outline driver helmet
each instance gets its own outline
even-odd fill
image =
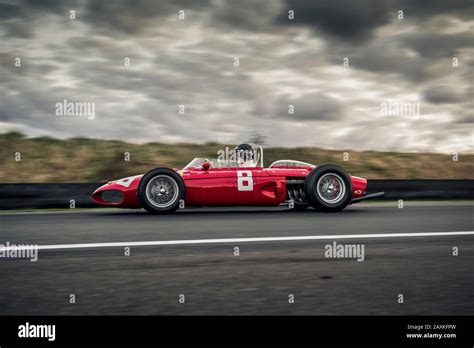
[[[255,156],[255,151],[253,146],[249,144],[244,143],[237,146],[233,149],[236,159],[237,163],[239,167],[256,167]]]

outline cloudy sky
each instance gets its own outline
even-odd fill
[[[277,0],[172,0],[61,1],[45,0],[0,0],[0,133],[16,130],[32,136],[47,135],[62,138],[78,136],[144,142],[199,142],[213,141],[236,143],[247,140],[250,133],[256,131],[265,136],[267,145],[292,146],[317,146],[336,149],[459,152],[473,151],[474,0],[391,1],[323,0],[319,1]],[[75,103],[95,103],[95,118],[56,116],[56,104],[64,100]],[[397,106],[416,106],[410,114],[397,113]],[[180,113],[180,105],[184,105],[184,113]]]

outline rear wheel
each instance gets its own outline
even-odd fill
[[[308,176],[305,181],[305,193],[310,203],[315,209],[326,212],[335,212],[343,210],[349,203],[351,198],[352,186],[351,180],[349,175],[345,170],[338,166],[334,165],[324,165],[314,169]]]
[[[153,214],[164,214],[172,212],[178,209],[181,199],[183,199],[185,195],[185,186],[181,176],[171,169],[165,168],[155,168],[144,175],[141,180],[138,189],[138,197],[144,209]]]

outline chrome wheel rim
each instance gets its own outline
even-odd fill
[[[331,204],[335,204],[340,202],[343,198],[345,194],[346,190],[346,186],[343,179],[338,175],[334,173],[327,173],[320,177],[317,183],[317,192],[319,197],[325,202]]]
[[[158,175],[149,180],[146,187],[146,196],[149,203],[158,208],[165,208],[169,207],[175,203],[178,197],[179,188],[177,182],[171,177],[167,175]]]

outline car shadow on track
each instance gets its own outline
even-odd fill
[[[265,215],[285,215],[312,216],[316,215],[321,216],[329,216],[336,217],[341,215],[345,216],[349,214],[351,215],[361,213],[371,209],[348,209],[335,213],[331,213],[319,212],[311,208],[304,211],[300,211],[289,209],[283,209],[275,208],[274,210],[266,209],[254,209],[250,208],[246,209],[236,209],[228,208],[230,209],[194,208],[190,208],[183,210],[172,213],[160,215],[156,214],[150,214],[142,209],[131,211],[132,210],[107,212],[98,212],[93,215],[98,216],[126,216],[159,217],[161,218],[166,217],[204,216],[215,215],[243,215],[247,216],[252,215],[252,216]]]

